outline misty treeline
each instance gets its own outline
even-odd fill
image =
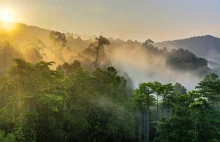
[[[202,76],[211,72],[205,59],[196,57],[193,53],[183,49],[173,50],[159,49],[153,45],[153,41],[147,40],[142,44],[138,42],[116,40],[115,42],[102,36],[96,38],[85,44],[85,41],[80,38],[74,39],[56,31],[52,31],[47,35],[51,44],[44,43],[40,38],[34,37],[28,37],[26,42],[21,46],[9,41],[2,41],[0,47],[0,65],[1,69],[0,82],[0,141],[5,142],[13,142],[17,141],[26,142],[61,142],[65,141],[70,142],[130,142],[135,141],[176,142],[178,141],[205,142],[209,141],[216,142],[220,139],[219,128],[219,106],[220,80],[216,74],[207,74],[194,90],[187,92],[186,88],[179,83],[166,83],[146,80],[135,89],[133,82],[128,73],[113,67],[114,63],[118,60],[124,60],[124,58],[119,59],[115,52],[119,51],[121,55],[125,49],[135,53],[140,52],[146,55],[147,62],[146,66],[152,67],[151,64],[157,67],[163,65],[169,66],[173,70],[178,70],[178,72],[185,72],[190,71],[195,72],[198,76]],[[75,40],[86,47],[73,48],[70,43],[76,44]],[[151,75],[155,75],[153,71],[157,70],[152,70]],[[165,61],[165,65],[160,63]],[[140,61],[133,61],[138,63],[142,61]]]
[[[7,67],[11,67],[13,58],[22,58],[29,62],[38,62],[42,60],[50,62],[51,61],[56,62],[56,66],[65,62],[70,64],[75,60],[81,61],[83,67],[87,69],[95,68],[91,64],[95,61],[96,51],[95,38],[87,37],[87,39],[82,39],[79,35],[70,33],[61,34],[57,34],[58,32],[47,30],[32,26],[28,26],[23,24],[17,24],[13,32],[8,32],[1,29],[0,32],[0,37],[1,41],[0,45],[1,63],[1,67],[0,72],[4,71]],[[181,49],[169,49],[169,50],[165,47],[161,49],[154,46],[153,40],[147,40],[143,43],[136,41],[129,40],[125,41],[118,39],[108,38],[110,44],[107,49],[100,48],[99,54],[99,64],[103,66],[116,66],[118,69],[121,61],[124,65],[129,57],[122,57],[125,59],[119,59],[117,54],[126,54],[130,55],[129,51],[139,57],[141,52],[146,53],[141,55],[141,56],[145,56],[139,59],[133,57],[132,60],[143,60],[145,57],[147,61],[141,64],[141,66],[150,66],[152,63],[156,66],[166,66],[172,70],[180,72],[187,72],[194,73],[198,76],[210,73],[212,71],[207,67],[208,63],[206,59],[196,57],[193,53],[187,50]],[[127,72],[123,68],[120,72]]]

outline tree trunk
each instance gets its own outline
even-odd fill
[[[164,99],[163,97],[162,106],[162,117],[165,117],[165,108]]]
[[[170,113],[170,107],[169,102],[168,100],[167,107],[167,113],[166,111],[167,114],[167,118],[171,117],[170,116],[169,111]]]
[[[157,96],[157,106],[156,119],[156,128],[158,127],[159,115],[159,110],[158,97],[158,93]],[[156,130],[156,137],[157,135],[157,129]]]
[[[100,47],[97,47],[96,54],[95,66],[96,68],[100,65],[98,63],[99,51]]]
[[[150,126],[150,122],[149,117],[150,119],[149,114],[149,107],[150,109],[149,104],[149,97],[148,97],[146,109],[146,133],[147,137],[146,138],[146,142],[149,142],[149,132]]]
[[[146,113],[145,115],[146,111],[144,111],[143,114],[143,127],[144,133],[143,134],[144,142],[146,142]]]
[[[139,120],[138,133],[138,141],[141,142],[142,140],[141,131],[142,133],[142,114],[140,110],[139,115]]]
[[[195,131],[194,129],[195,133],[195,140],[198,141],[197,135],[197,131],[196,126],[195,124]]]

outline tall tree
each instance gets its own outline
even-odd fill
[[[49,36],[50,38],[53,43],[53,47],[54,47],[53,49],[55,53],[55,54],[54,58],[58,58],[63,61],[63,57],[61,52],[64,46],[65,47],[67,43],[67,41],[66,37],[64,33],[61,33],[57,31],[51,31]]]
[[[217,75],[213,73],[209,75],[206,75],[204,79],[200,82],[196,88],[199,90],[200,94],[204,95],[203,96],[203,97],[207,97],[210,101],[215,102],[219,102],[220,100],[220,80],[218,76],[219,75]]]
[[[171,101],[172,101],[175,93],[174,94],[173,85],[170,83],[166,84],[164,84],[163,87],[162,97],[163,113],[162,113],[164,117],[170,116],[169,115],[169,113]]]
[[[94,65],[96,68],[99,67],[100,63],[99,56],[99,50],[103,48],[105,44],[106,45],[109,45],[110,44],[109,40],[101,35],[100,37],[95,38],[96,40],[95,45],[96,43],[96,58],[94,64]]]
[[[153,95],[152,95],[154,92],[151,87],[152,85],[151,81],[150,83],[143,83],[139,84],[139,88],[138,88],[134,91],[133,100],[139,109],[139,110],[142,114],[146,115],[146,126],[144,126],[144,130],[146,130],[146,135],[144,132],[144,140],[146,140],[146,142],[149,142],[150,136],[149,138],[150,132],[149,134],[150,126],[150,105],[153,105],[155,103],[155,99]],[[139,132],[139,140],[140,138],[140,134],[141,132]],[[146,114],[144,113],[145,111],[146,113]],[[141,122],[141,120],[138,121]],[[139,130],[140,131],[140,127]],[[144,121],[145,123],[145,120]]]
[[[159,116],[159,97],[162,95],[163,91],[163,86],[160,82],[154,81],[156,82],[152,82],[151,85],[150,85],[154,92],[154,95],[155,93],[157,97],[156,98],[157,102],[156,103],[156,128],[158,126]],[[157,132],[156,130],[156,134],[157,136]]]
[[[56,47],[59,46],[63,47],[66,46],[67,42],[67,41],[66,37],[64,33],[61,33],[57,31],[51,31],[49,36],[51,40],[52,40]]]

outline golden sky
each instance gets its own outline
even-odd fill
[[[7,9],[12,10],[16,21],[49,29],[62,31],[64,30],[73,33],[93,35],[98,35],[102,34],[105,36],[110,37],[143,41],[148,38],[150,38],[155,41],[170,40],[209,34],[220,37],[220,0],[119,0],[121,1],[115,0],[0,0],[0,10]]]

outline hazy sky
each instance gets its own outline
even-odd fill
[[[138,40],[143,41],[148,38],[150,38],[155,41],[170,40],[200,35],[211,34],[220,37],[220,0],[0,0],[0,9],[8,8],[13,10],[16,16],[17,21],[32,25],[34,25],[45,28],[58,30],[62,31],[65,30],[73,33],[94,35],[94,34],[98,35],[103,34],[104,36],[117,38]]]

